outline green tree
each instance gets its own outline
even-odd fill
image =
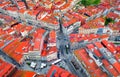
[[[101,1],[102,0],[82,0],[79,2],[77,2],[82,4],[86,7],[87,6],[95,5],[98,5]]]
[[[114,20],[111,18],[107,18],[106,16],[105,21],[105,26],[106,26],[110,23],[114,23]]]
[[[30,66],[31,63],[29,62],[25,63],[28,64]]]

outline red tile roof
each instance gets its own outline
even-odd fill
[[[44,42],[43,35],[45,31],[44,29],[37,29],[35,33],[34,34],[34,48],[32,49],[39,51],[41,46],[42,46],[41,42],[42,44],[42,38]]]
[[[117,46],[116,49],[120,54],[120,46]]]
[[[17,7],[6,7],[5,10],[14,12],[18,13],[16,11],[18,10]]]
[[[36,73],[31,71],[30,71],[19,70],[15,72],[12,77],[31,77],[35,76]]]
[[[17,2],[19,8],[24,8],[25,10],[25,6],[24,2]]]
[[[51,32],[50,30],[49,37],[49,43],[56,43],[56,33],[53,29]]]
[[[2,8],[9,5],[11,3],[9,2],[4,2],[0,4],[1,9]]]
[[[15,61],[21,64],[22,63],[23,53],[28,52],[28,50],[30,45],[29,41],[30,43],[30,40],[27,40],[23,42],[20,42],[20,39],[16,39],[4,48],[3,49],[4,52],[8,55],[15,60],[17,60]]]
[[[109,35],[107,34],[103,34],[101,35],[100,36],[101,39],[109,38]]]
[[[12,72],[15,68],[13,65],[6,62],[1,59],[0,60],[0,76],[3,77],[8,77]],[[13,71],[13,73],[14,73],[14,72]]]
[[[115,53],[117,52],[113,46],[106,40],[102,40],[102,43],[110,52]]]
[[[16,31],[19,31],[25,27],[26,26],[22,24],[18,24],[12,27],[12,29]]]
[[[33,35],[35,41],[36,37],[37,38],[39,34],[42,34],[42,36],[45,31],[44,29],[40,28],[36,29],[36,30]]]
[[[34,44],[34,50],[35,50],[39,51],[40,49],[42,38],[42,34],[39,34],[36,38]]]
[[[89,56],[85,50],[83,49],[78,49],[80,50],[76,50],[74,53],[78,59],[79,60],[82,62],[84,62],[85,66],[84,66],[91,76],[100,77],[107,77],[107,75],[103,72],[101,70],[96,64]],[[102,75],[101,76],[101,74],[102,74]]]
[[[19,13],[23,14],[28,10],[26,10],[22,8],[20,10],[19,8]]]
[[[113,75],[117,77],[118,75],[119,77],[119,73],[114,69],[116,68],[113,68],[113,67],[108,61],[104,59],[104,60],[101,61],[105,64],[104,65],[109,72]]]
[[[95,42],[96,47],[101,48],[103,48],[103,45],[99,42]]]
[[[120,7],[116,9],[116,10],[120,11]]]
[[[61,76],[62,77],[78,77],[74,75],[69,72],[68,71],[61,68],[57,66],[54,65],[53,64],[48,72],[46,77],[51,77],[52,76],[57,77]]]
[[[120,63],[118,62],[114,62],[116,63],[112,64],[119,73],[120,73]]]
[[[50,47],[49,49],[45,48],[48,46],[45,44],[44,45],[44,49],[42,51],[41,56],[46,56],[50,54],[52,54],[58,52],[58,50],[56,46]]]
[[[113,18],[114,19],[118,17],[119,17],[119,15],[112,12],[111,12],[106,16],[109,18]]]
[[[27,14],[28,14],[33,17],[34,15],[36,17],[40,10],[29,10]]]

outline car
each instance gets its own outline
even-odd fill
[[[35,68],[37,65],[37,63],[33,62],[31,62],[30,66],[31,68]]]
[[[46,67],[48,65],[44,63],[41,63],[40,69],[41,68],[42,69]]]
[[[58,59],[52,63],[52,65],[56,64],[62,60],[60,59]]]

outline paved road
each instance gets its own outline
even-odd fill
[[[90,76],[86,71],[84,67],[82,66],[81,62],[77,60],[78,59],[74,57],[73,52],[71,52],[71,53],[64,56],[64,60],[66,64],[66,66],[67,64],[71,72],[79,77],[90,77]],[[74,62],[74,63],[71,62],[75,61]]]
[[[71,54],[74,54],[70,51],[73,51],[74,48],[74,50],[84,46],[87,44],[83,42],[82,43],[78,43],[73,46],[72,46],[69,44],[71,44],[69,40],[68,36],[63,33],[58,32],[57,35],[57,42],[58,48],[60,51],[59,50],[60,55],[60,59],[61,57],[62,61],[63,59],[66,64],[66,66],[68,66],[70,72],[80,77],[88,77],[90,76],[86,75],[85,70],[83,70],[82,66],[78,64],[73,55]],[[72,61],[73,58],[75,60],[75,64],[76,62],[78,67],[79,65],[79,69],[76,69],[74,64],[70,61]],[[66,46],[65,48],[66,44],[71,46],[66,50]],[[65,52],[69,51],[68,52],[68,53]]]

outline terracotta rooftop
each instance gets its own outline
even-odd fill
[[[101,77],[101,73],[103,77],[107,77],[107,75],[103,72],[101,70],[95,63],[88,55],[86,51],[83,49],[79,49],[80,50],[76,50],[74,53],[76,57],[77,57],[79,61],[84,62],[85,66],[84,66],[91,76],[100,77]]]
[[[15,72],[12,77],[31,77],[35,76],[36,73],[35,72],[27,71],[19,70]]]
[[[15,69],[15,65],[14,67],[13,65],[8,63],[5,61],[3,61],[0,57],[0,76],[2,77],[6,77],[11,75],[11,72],[13,74]]]
[[[50,76],[60,77],[58,76],[65,77],[78,77],[65,70],[57,66],[53,65],[52,66],[48,72],[46,77],[52,77]]]

